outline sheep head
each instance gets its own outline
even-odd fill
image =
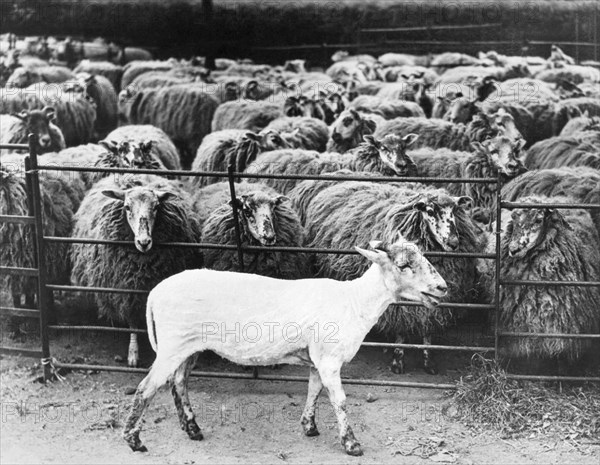
[[[151,250],[153,243],[152,237],[154,226],[160,206],[164,202],[169,199],[176,196],[173,192],[154,190],[141,186],[137,186],[126,190],[103,190],[102,194],[117,201],[122,202],[126,219],[133,234],[135,247],[142,253],[146,253]]]
[[[362,138],[364,135],[373,134],[376,128],[376,123],[372,120],[368,118],[365,118],[353,109],[348,109],[341,113],[337,120],[333,124],[330,129],[332,140],[337,143],[346,140],[351,140],[355,138]]]
[[[291,146],[287,140],[285,140],[277,130],[268,128],[264,128],[258,135],[260,143],[261,148],[265,151],[269,151],[281,149],[286,148],[290,148]]]
[[[462,92],[457,92],[453,100],[447,102],[449,106],[444,116],[444,119],[453,123],[457,124],[461,123],[465,124],[472,120],[473,116],[481,110],[477,100],[473,100],[463,95]]]
[[[561,228],[572,229],[558,209],[546,208],[540,208],[526,209],[522,208],[513,210],[509,221],[506,228],[506,237],[508,256],[516,258],[524,258],[528,253],[542,244],[552,229],[557,227]],[[542,199],[535,197],[519,199],[525,203],[530,202],[540,203]]]
[[[370,249],[354,248],[361,254],[380,268],[384,284],[394,297],[396,303],[405,300],[421,302],[428,308],[434,308],[439,304],[439,300],[446,295],[447,291],[446,283],[429,261],[425,258],[416,245],[400,237],[398,241],[390,245],[386,245],[379,241],[370,241]]]
[[[415,134],[409,134],[403,137],[391,134],[386,136],[381,140],[377,140],[371,135],[364,136],[365,142],[375,148],[382,162],[399,176],[408,176],[412,174],[416,175],[416,173],[411,173],[411,168],[414,169],[414,163],[410,157],[406,154],[406,149],[416,141],[419,136]]]
[[[57,147],[53,147],[52,138],[50,131],[50,125],[56,122],[56,112],[54,108],[49,106],[47,106],[40,110],[23,110],[18,113],[14,113],[13,115],[21,120],[26,126],[26,132],[29,134],[33,133],[38,137],[38,148],[42,154],[50,151],[57,150]]]
[[[488,124],[491,130],[500,135],[504,135],[514,141],[524,138],[516,126],[514,119],[504,108],[500,108],[494,113],[489,114],[483,111],[482,111],[477,115],[481,118]]]
[[[247,195],[242,195],[236,199],[236,206],[240,213],[241,222],[245,232],[261,244],[267,246],[271,246],[275,244],[277,239],[277,224],[275,214],[276,207],[289,198],[279,195],[274,197],[261,192],[254,192]]]
[[[479,153],[485,156],[492,167],[499,171],[502,174],[510,178],[516,177],[526,171],[526,169],[521,158],[522,149],[525,144],[524,139],[512,140],[505,136],[499,136],[492,139],[488,139],[482,143],[476,142],[472,143],[473,148]]]

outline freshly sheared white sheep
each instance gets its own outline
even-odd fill
[[[446,292],[446,283],[415,245],[401,238],[387,247],[378,241],[371,243],[372,250],[355,249],[373,264],[360,278],[344,282],[326,279],[280,280],[256,275],[208,270],[189,270],[166,279],[152,290],[148,298],[146,317],[150,342],[157,356],[150,372],[139,385],[122,435],[133,451],[147,451],[139,438],[143,414],[157,391],[171,379],[175,382],[172,392],[182,428],[193,441],[203,439],[188,398],[187,383],[189,373],[195,362],[194,354],[208,349],[238,364],[255,366],[282,363],[310,366],[310,373],[307,400],[301,422],[306,436],[319,435],[315,421],[316,400],[324,386],[327,390],[338,421],[340,441],[349,455],[362,455],[362,449],[355,437],[346,417],[346,398],[340,378],[341,367],[355,356],[365,336],[388,306],[404,299],[421,302],[432,308]],[[335,340],[315,336],[315,330],[324,331],[332,326],[336,329]],[[238,337],[225,332],[239,330],[252,337]]]

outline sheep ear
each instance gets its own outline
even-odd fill
[[[103,190],[102,193],[104,196],[117,200],[124,201],[125,196],[125,192],[121,190]]]
[[[155,191],[155,193],[160,203],[170,199],[178,197],[175,193],[167,191]]]
[[[461,196],[455,198],[456,202],[457,205],[462,208],[468,208],[473,205],[473,200],[471,197],[467,196]]]
[[[371,135],[364,135],[363,138],[364,141],[369,144],[377,148],[379,148],[381,144],[380,143],[380,142]]]
[[[412,133],[410,133],[402,138],[402,139],[407,147],[408,146],[412,145],[417,139],[418,141],[419,135]]]
[[[243,206],[243,202],[240,198],[236,198],[235,201],[236,202],[235,205],[237,209],[241,209]],[[227,201],[228,205],[233,206],[233,201],[231,200]]]
[[[26,110],[22,110],[21,112],[17,113],[12,113],[11,115],[25,121],[29,118],[29,112]]]
[[[148,152],[152,149],[154,142],[153,140],[147,140],[140,142],[140,149],[146,152]]]
[[[42,110],[50,122],[57,120],[56,119],[56,113],[55,108],[50,106],[46,106]]]
[[[382,266],[390,261],[388,254],[384,251],[376,249],[372,250],[368,250],[355,246],[355,250],[366,258],[372,262]]]
[[[106,140],[102,140],[97,143],[102,146],[108,150],[115,153],[117,152],[118,147],[117,143],[113,140],[110,141]]]
[[[385,251],[383,247],[383,241],[379,240],[371,240],[369,243],[369,247],[374,250],[378,250]]]
[[[427,209],[427,205],[426,202],[422,201],[418,201],[414,204],[413,208],[420,211],[424,211]]]
[[[376,131],[377,127],[377,125],[375,121],[369,118],[365,118],[364,121],[365,128],[371,133],[373,133]]]
[[[403,73],[402,72],[401,77],[407,80],[409,80],[409,76],[407,76],[407,75]]]
[[[289,197],[283,195],[279,195],[273,200],[273,204],[276,206],[279,205],[285,201],[289,201],[290,200]]]

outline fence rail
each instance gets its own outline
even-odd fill
[[[231,165],[227,172],[111,168],[39,165],[32,136],[29,144],[30,156],[26,158],[26,175],[31,206],[31,216],[0,215],[0,222],[9,222],[32,226],[35,232],[35,244],[36,268],[0,267],[2,274],[17,273],[38,277],[38,310],[12,307],[0,307],[0,312],[21,316],[39,317],[41,332],[41,351],[6,347],[0,347],[0,352],[28,354],[34,357],[42,356],[46,380],[51,376],[49,331],[95,331],[121,333],[147,334],[147,330],[100,326],[48,325],[49,293],[56,291],[97,293],[95,292],[146,295],[149,290],[90,286],[78,286],[48,283],[43,251],[48,243],[116,245],[124,247],[133,247],[133,241],[111,241],[86,238],[47,236],[43,234],[41,218],[41,199],[39,179],[39,171],[92,172],[96,173],[172,175],[191,177],[207,176],[220,178],[228,180],[231,200],[236,198],[235,179],[274,179],[385,182],[478,183],[496,185],[496,228],[494,233],[496,245],[493,253],[433,251],[423,254],[428,257],[467,258],[481,258],[495,261],[496,273],[494,302],[488,304],[466,303],[440,303],[441,308],[495,311],[494,346],[474,346],[365,342],[362,347],[399,348],[418,350],[438,350],[468,352],[494,352],[497,358],[501,347],[500,340],[506,337],[545,337],[583,339],[600,339],[600,334],[549,334],[501,331],[499,324],[500,302],[500,287],[505,286],[521,285],[548,286],[600,286],[600,282],[504,280],[500,277],[500,253],[501,217],[503,208],[578,208],[591,209],[600,208],[598,204],[536,204],[502,201],[501,196],[502,179],[500,174],[495,178],[444,178],[345,176],[323,174],[319,175],[285,175],[249,173],[236,173]],[[223,245],[207,243],[168,242],[155,244],[156,247],[237,250],[241,272],[244,268],[244,253],[265,251],[274,252],[324,254],[356,254],[356,250],[301,247],[257,246],[244,245],[241,239],[236,202],[231,202],[234,219],[236,243],[232,245]],[[282,381],[306,381],[305,377],[260,375],[257,370],[252,374],[208,372],[193,372],[195,376]],[[389,386],[405,386],[444,389],[453,389],[455,385],[443,383],[416,383],[401,381],[361,379],[343,379],[344,383]],[[66,368],[143,373],[147,370],[116,366],[55,363],[55,368],[62,367]],[[547,376],[508,375],[517,379],[568,381],[596,381],[600,378]],[[404,306],[419,307],[419,302],[400,302]],[[28,146],[18,146],[24,150]]]

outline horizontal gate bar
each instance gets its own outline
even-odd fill
[[[531,203],[515,202],[501,201],[501,208],[538,208],[571,209],[600,209],[600,204],[592,204],[570,203]]]
[[[405,183],[410,182],[455,183],[477,183],[492,184],[498,181],[494,178],[450,178],[422,177],[358,176],[342,176],[330,174],[313,175],[305,174],[283,174],[251,173],[233,173],[234,177],[248,179],[276,179],[299,180],[317,180],[350,181],[393,182]],[[192,177],[201,177],[205,176],[209,177],[228,178],[228,172],[199,171],[179,170],[165,170],[118,168],[82,167],[64,166],[55,166],[46,164],[38,166],[39,170],[83,172],[106,173],[137,174],[174,175]]]
[[[25,317],[39,318],[39,310],[35,309],[20,308],[14,307],[6,307],[2,306],[0,309],[0,314],[11,315]]]
[[[541,381],[555,381],[594,382],[600,382],[600,377],[590,377],[582,376],[584,377],[569,376],[531,375],[505,374],[508,379],[520,380]]]
[[[450,25],[428,26],[409,27],[387,28],[368,28],[360,29],[360,33],[376,33],[401,32],[424,31],[451,30],[463,30],[480,29],[501,27],[503,23],[483,23],[485,24],[471,25]]]
[[[38,350],[33,350],[14,347],[4,347],[0,346],[0,354],[15,355],[22,355],[27,357],[38,358],[42,358],[42,352]]]
[[[28,150],[29,146],[26,144],[18,144],[2,143],[4,144],[0,144],[0,149],[13,150]]]
[[[17,275],[30,276],[37,277],[39,273],[38,269],[34,268],[12,267],[0,266],[0,274]]]
[[[358,255],[357,251],[353,249],[338,249],[298,247],[260,246],[242,246],[243,251],[285,252],[298,253],[339,254],[351,254]],[[44,236],[44,239],[50,242],[61,243],[90,244],[109,245],[134,246],[134,241],[119,241],[84,238],[72,238],[52,236]],[[180,248],[220,249],[227,250],[237,250],[237,245],[225,245],[210,243],[165,242],[162,243],[158,242],[153,246]],[[453,252],[431,251],[423,254],[428,257],[478,258],[495,259],[495,255],[487,253]]]
[[[116,288],[90,287],[81,286],[59,285],[46,285],[46,289],[61,291],[71,291],[94,292],[107,292],[129,294],[147,294],[151,291],[139,290],[131,290]]]
[[[5,215],[0,215],[0,222],[7,223],[31,224],[35,224],[35,218],[32,216]]]
[[[116,333],[121,332],[126,333],[130,333],[147,334],[147,330],[142,329],[124,328],[114,327],[98,326],[94,326],[60,325],[48,325],[49,329],[57,330],[62,331],[70,330],[93,331],[115,332]]]
[[[530,337],[553,338],[580,339],[600,339],[600,334],[584,334],[562,333],[539,333],[517,332],[498,332],[499,336],[510,337],[515,337],[526,338]]]
[[[436,345],[415,344],[397,343],[387,343],[367,342],[363,342],[360,346],[367,347],[401,348],[425,350],[443,350],[458,351],[481,352],[491,352],[496,351],[494,347],[465,346]]]
[[[501,280],[500,285],[511,286],[529,285],[536,286],[551,286],[555,285],[564,286],[572,286],[595,287],[600,286],[600,281],[560,281],[538,280]]]
[[[368,379],[342,378],[342,383],[349,385],[368,385],[398,387],[413,387],[418,388],[441,389],[447,390],[456,389],[456,385],[445,383],[426,383],[399,381],[395,381]],[[300,376],[266,375],[260,375],[256,377],[252,374],[238,373],[195,371],[190,374],[195,377],[212,378],[244,379],[248,380],[281,381],[308,382],[308,375],[305,377]],[[143,368],[134,368],[119,366],[76,364],[62,363],[58,362],[53,365],[57,368],[67,368],[75,370],[92,370],[146,374],[150,370]]]

